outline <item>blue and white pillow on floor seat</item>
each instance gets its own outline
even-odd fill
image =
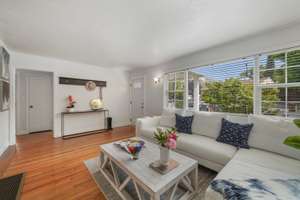
[[[231,179],[227,180],[222,179],[218,179],[211,182],[210,187],[215,191],[221,194],[225,200],[285,200],[300,200],[300,179],[279,179],[261,180],[257,179],[235,180]]]

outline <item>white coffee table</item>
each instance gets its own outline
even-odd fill
[[[138,160],[131,160],[130,155],[121,149],[113,143],[100,145],[101,151],[100,158],[98,164],[99,169],[110,183],[123,200],[134,199],[125,189],[129,183],[134,186],[135,191],[139,200],[141,200],[147,197],[152,200],[166,199],[171,200],[178,199],[182,200],[185,199],[189,199],[194,195],[197,190],[198,182],[198,162],[195,160],[180,154],[173,151],[170,152],[170,158],[176,160],[180,165],[165,175],[162,175],[149,167],[149,164],[159,159],[159,149],[158,145],[152,143],[144,140],[145,142],[145,147],[141,152]],[[120,175],[120,170],[127,176],[121,180]]]

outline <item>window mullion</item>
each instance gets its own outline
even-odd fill
[[[193,77],[194,86],[193,90],[194,96],[194,105],[193,109],[196,111],[199,111],[199,102],[200,104],[199,99],[200,101],[199,96],[200,82],[199,77],[195,77],[194,79]]]
[[[163,100],[164,104],[163,107],[166,108],[168,107],[169,95],[169,91],[168,93],[169,89],[169,82],[168,75],[164,75],[163,80],[163,91],[164,89],[163,94],[164,94],[163,96]]]
[[[184,97],[183,95],[184,99],[184,109],[188,109],[188,70],[184,71]]]
[[[287,119],[288,115],[288,93],[287,86],[288,82],[287,78],[288,80],[288,76],[287,72],[288,74],[287,65],[288,65],[287,60],[287,52],[285,52],[285,116]]]
[[[260,77],[259,60],[259,55],[258,55],[256,56],[255,57],[255,65],[253,71],[253,105],[253,113],[257,115],[260,115],[261,113],[261,108],[262,110],[261,103],[261,88],[259,87]]]
[[[173,108],[176,108],[176,95],[177,81],[177,73],[174,74],[174,82],[175,80],[174,88],[173,92],[174,90],[174,99]]]

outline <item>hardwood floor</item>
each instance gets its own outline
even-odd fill
[[[65,140],[59,138],[54,140],[51,132],[45,133],[40,133],[17,137],[17,142],[16,153],[4,175],[7,176],[22,172],[26,172],[25,181],[21,199],[26,200],[73,199],[79,199],[83,200],[87,199],[100,200],[104,200],[105,198],[98,188],[88,172],[82,161],[95,157],[99,154],[99,144],[106,143],[134,136],[134,127],[123,127],[117,128],[110,132],[91,135]]]
[[[0,157],[0,178],[2,177],[8,166],[14,156],[16,149],[16,145],[11,145],[6,149],[5,153],[4,151]]]

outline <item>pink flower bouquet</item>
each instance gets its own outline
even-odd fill
[[[74,108],[76,101],[75,101],[73,96],[69,95],[67,98],[68,104],[67,108]]]
[[[154,134],[154,137],[161,146],[170,149],[176,149],[176,145],[177,139],[176,130],[175,128],[169,129],[164,130],[160,128],[158,128]]]

